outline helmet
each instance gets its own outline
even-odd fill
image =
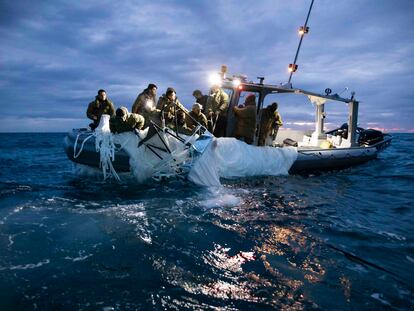
[[[168,87],[166,91],[166,93],[167,97],[170,93],[176,93],[175,89],[171,87]]]
[[[202,96],[202,92],[200,90],[196,89],[197,90],[194,90],[192,95],[195,97],[200,96]]]
[[[119,108],[116,111],[116,116],[122,118],[126,118],[126,117],[128,114],[128,109],[125,107],[123,106]]]

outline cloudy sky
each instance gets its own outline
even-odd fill
[[[258,76],[265,76],[267,83],[278,84],[288,80],[287,65],[293,60],[298,42],[297,27],[304,23],[310,0],[258,0],[142,1],[124,1],[0,0],[0,97],[1,103],[0,132],[29,131],[47,131],[64,132],[76,127],[84,127],[89,123],[85,115],[87,105],[94,97],[98,89],[104,88],[116,106],[126,105],[129,109],[137,95],[151,82],[159,85],[159,96],[169,85],[174,87],[181,102],[189,108],[193,102],[191,94],[194,89],[208,90],[208,73],[218,71],[221,64],[227,64],[230,72],[244,74],[253,80]],[[414,0],[316,0],[309,22],[310,32],[305,38],[298,61],[299,69],[292,81],[295,87],[321,92],[328,87],[339,94],[346,87],[355,92],[360,104],[359,126],[380,128],[396,132],[414,132],[414,65]],[[313,107],[300,97],[296,103],[278,100],[286,127],[305,126],[312,120]],[[345,120],[346,108],[331,105],[327,110],[330,121],[328,127]],[[349,97],[350,93],[346,91],[341,95]]]

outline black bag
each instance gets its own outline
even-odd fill
[[[297,147],[298,145],[297,141],[295,141],[289,138],[285,138],[287,139],[283,140],[283,144],[286,146],[290,146]]]
[[[380,131],[372,129],[368,129],[361,132],[359,138],[359,143],[362,144],[372,145],[379,142],[383,140],[383,133]]]

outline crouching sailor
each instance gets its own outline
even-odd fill
[[[187,126],[186,121],[186,117],[184,111],[180,110],[179,109],[176,113],[176,118],[173,119],[166,125],[170,128],[180,134],[188,135],[188,136],[192,135],[192,130]]]
[[[89,104],[87,110],[87,117],[93,121],[90,125],[89,123],[90,129],[94,130],[98,127],[102,114],[106,114],[112,116],[114,115],[115,111],[113,103],[107,97],[106,91],[102,89],[100,89],[97,96],[96,96],[95,100],[90,103]]]
[[[205,115],[201,112],[202,107],[200,103],[195,103],[192,108],[192,111],[189,112],[186,118],[186,123],[188,127],[192,130],[197,127],[198,123],[206,128],[207,128],[207,119]]]
[[[129,113],[127,107],[121,107],[116,110],[115,116],[111,117],[110,122],[110,128],[111,132],[116,133],[121,133],[130,131],[134,131],[135,129],[140,130],[143,128],[145,122],[144,117],[138,114],[134,113]]]

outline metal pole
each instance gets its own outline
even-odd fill
[[[303,38],[305,34],[305,31],[301,36],[299,43],[294,60],[293,65],[296,65],[296,63],[299,53]],[[311,11],[313,6],[314,0],[312,0],[307,16],[304,26],[304,30],[306,30],[307,25]],[[289,83],[291,82],[292,74],[293,76],[293,71],[291,71],[290,74],[288,82]]]

